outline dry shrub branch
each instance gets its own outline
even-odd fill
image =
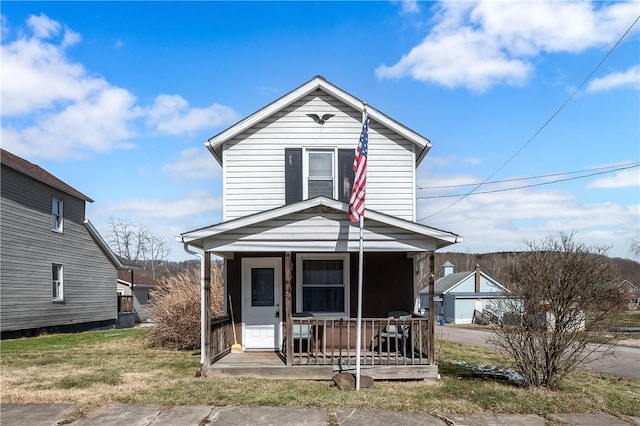
[[[540,243],[528,242],[530,250],[515,257],[510,270],[510,283],[511,297],[505,299],[502,311],[511,315],[511,320],[499,324],[496,329],[496,343],[511,356],[517,369],[531,386],[540,386],[555,389],[568,374],[589,359],[593,360],[611,355],[613,335],[605,333],[624,306],[624,298],[619,283],[618,272],[606,256],[606,248],[588,246],[575,241],[572,234],[561,234],[558,239],[548,237]]]
[[[151,328],[148,334],[148,343],[150,347],[174,350],[192,350],[200,348],[200,270],[194,271],[184,271],[175,276],[164,279],[161,283],[158,290],[154,291],[151,306],[151,318],[155,326]],[[211,316],[223,313],[223,300],[224,294],[222,280],[222,264],[218,262],[211,262]]]

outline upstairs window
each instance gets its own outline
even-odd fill
[[[316,196],[322,195],[329,198],[334,198],[335,189],[334,184],[335,180],[335,175],[334,171],[335,167],[334,150],[308,150],[306,153],[306,161],[307,169],[305,190],[307,195],[305,198],[312,198]]]
[[[63,231],[63,200],[55,197],[52,198],[51,215],[51,231],[62,233]]]
[[[63,276],[63,265],[59,264],[52,264],[52,301],[57,302],[61,302],[64,300],[64,296],[63,289],[64,291]]]
[[[321,195],[348,203],[353,185],[354,174],[352,167],[354,156],[354,149],[339,149],[333,148],[319,149],[285,148],[285,203],[288,204]]]

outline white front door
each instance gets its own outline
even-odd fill
[[[243,331],[243,339],[244,349],[279,349],[281,344],[281,310],[280,305],[282,298],[282,258],[242,258],[242,291],[243,309],[242,313],[244,326]]]

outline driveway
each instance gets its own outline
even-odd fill
[[[601,359],[597,359],[597,352],[590,357],[591,361],[581,366],[581,369],[611,376],[629,379],[640,379],[640,348],[620,346],[616,346],[614,353],[610,356]],[[436,326],[435,331],[435,338],[439,339],[483,347],[496,348],[489,340],[493,333],[489,331],[478,329],[461,328],[454,326]]]

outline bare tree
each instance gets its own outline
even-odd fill
[[[159,278],[160,269],[166,268],[166,260],[171,252],[171,251],[164,239],[152,233],[148,233],[146,240],[147,247],[146,254],[152,278],[155,280]]]
[[[110,218],[108,226],[107,237],[107,241],[116,254],[125,259],[130,261],[143,263],[145,271],[150,272],[151,276],[154,280],[159,278],[160,269],[164,266],[171,251],[166,242],[163,238],[153,233],[146,226],[133,224],[121,218]]]
[[[630,245],[630,252],[634,258],[640,258],[640,238],[638,239],[632,239]]]
[[[591,361],[611,354],[611,335],[603,333],[623,305],[623,295],[619,287],[616,269],[606,256],[607,248],[589,247],[574,241],[573,234],[560,234],[559,240],[549,237],[539,243],[527,243],[529,250],[514,257],[509,269],[509,286],[513,297],[504,301],[505,320],[495,328],[495,342],[510,355],[514,362],[516,370],[533,386],[556,388],[564,378],[588,357]]]
[[[127,260],[134,261],[144,260],[145,243],[145,232],[143,227],[134,225],[121,218],[110,218],[108,223],[107,240],[112,249],[117,255]]]

